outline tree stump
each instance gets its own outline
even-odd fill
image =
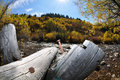
[[[17,42],[16,34],[16,30],[14,25],[13,24],[10,24],[6,25],[3,27],[1,32],[0,33],[0,49],[2,53],[3,57],[3,61],[5,65],[6,64],[10,63],[19,59],[21,59],[21,57]]]

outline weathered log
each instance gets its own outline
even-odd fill
[[[25,58],[24,58],[21,60],[14,62],[11,63],[0,67],[0,80],[42,80],[52,61],[56,55],[57,51],[57,48],[53,47],[49,48],[46,48],[31,55]]]
[[[83,43],[83,47],[77,46],[77,45],[72,48],[65,56],[49,69],[46,79],[47,80],[81,80],[85,79],[88,75],[91,75],[89,74],[93,72],[91,71],[94,71],[96,67],[102,59],[104,57],[104,53],[98,46],[91,42],[87,40]]]
[[[6,64],[17,60],[21,58],[20,53],[18,46],[16,37],[16,33],[15,26],[13,24],[10,24],[6,25],[3,27],[1,32],[0,33],[0,48],[3,56],[3,60],[4,64]]]

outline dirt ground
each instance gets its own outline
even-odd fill
[[[105,53],[105,57],[103,59],[103,61],[102,61],[97,69],[97,70],[94,71],[90,76],[85,79],[88,80],[120,80],[120,45],[108,45],[102,44],[104,45],[99,45],[103,50]]]
[[[115,45],[100,44],[99,43],[99,47],[102,48],[105,53],[105,56],[94,72],[93,72],[84,80],[120,80],[120,45],[114,44]],[[54,47],[52,46],[59,48],[58,44],[54,43],[49,43],[41,42],[43,43],[31,42],[26,42],[24,45],[20,46],[19,46],[22,56],[25,57],[33,53],[42,49],[46,47]],[[65,52],[68,52],[71,46],[75,44],[62,44],[63,48]],[[79,45],[78,43],[77,45]]]

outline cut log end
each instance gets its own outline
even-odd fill
[[[94,71],[97,66],[104,56],[104,52],[96,45],[92,42],[87,40],[83,43],[83,47],[77,46],[77,45],[72,48],[65,56],[49,69],[46,79],[47,80],[83,80]]]

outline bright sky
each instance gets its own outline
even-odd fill
[[[74,2],[78,0],[17,0],[14,4],[12,8],[12,12],[16,14],[16,13],[20,14],[24,13],[33,15],[37,14],[35,15],[40,16],[43,14],[50,13],[57,13],[70,16],[71,17],[75,18],[79,18],[83,20],[89,21],[91,20],[88,20],[81,15],[79,11],[77,6],[76,6]]]

